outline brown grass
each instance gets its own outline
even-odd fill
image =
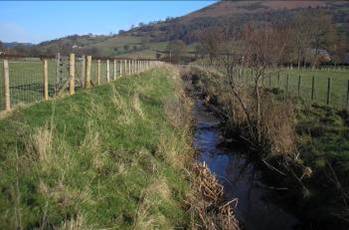
[[[296,141],[295,120],[294,107],[291,102],[286,103],[288,104],[277,102],[272,100],[268,94],[264,98],[262,106],[262,123],[263,134],[270,144],[271,150],[272,155],[293,155],[296,151]]]
[[[171,200],[171,191],[168,185],[166,180],[164,178],[160,178],[156,180],[144,190],[138,207],[136,219],[134,224],[133,229],[158,229],[160,228],[165,229],[170,227],[170,224],[166,222],[165,218],[161,215],[156,215],[151,211],[152,207],[156,207],[158,202],[161,200],[168,202],[172,201]]]
[[[237,199],[234,199],[228,202],[224,202],[223,195],[223,187],[218,181],[210,172],[206,164],[195,163],[192,169],[194,173],[193,181],[192,181],[194,193],[187,201],[190,207],[189,211],[191,215],[192,219],[192,229],[223,229],[236,230],[240,229],[239,223],[234,214],[233,205],[237,206]]]

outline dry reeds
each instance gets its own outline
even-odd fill
[[[192,218],[192,229],[206,229],[213,230],[220,229],[235,230],[240,229],[238,220],[236,219],[232,205],[237,205],[237,199],[234,199],[228,202],[224,202],[223,195],[223,187],[218,181],[216,177],[212,175],[210,171],[205,163],[195,163],[193,166],[194,178],[193,185],[194,195],[188,201]],[[196,218],[199,221],[195,221]]]

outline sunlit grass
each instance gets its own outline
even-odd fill
[[[172,70],[156,69],[141,75],[123,77],[112,83],[100,86],[90,90],[79,91],[75,96],[39,103],[24,109],[16,109],[6,118],[0,120],[0,160],[0,229],[64,228],[79,229],[113,228],[122,229],[167,228],[185,227],[189,220],[181,206],[189,187],[182,169],[184,154],[190,154],[190,140],[188,130],[174,127],[168,119],[163,106],[170,101],[176,101],[173,75]],[[176,160],[176,153],[181,162]]]

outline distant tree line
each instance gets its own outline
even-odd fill
[[[138,44],[132,45],[128,44],[121,47],[116,46],[111,48],[117,53],[122,52],[140,51],[149,48],[148,44],[154,42],[171,42],[167,49],[168,52],[174,46],[180,46],[180,51],[187,50],[182,48],[182,41],[185,46],[196,43],[195,49],[199,57],[207,53],[211,59],[219,52],[227,49],[226,44],[234,41],[238,41],[247,26],[252,26],[257,28],[272,27],[284,28],[288,36],[283,38],[287,40],[288,57],[284,59],[299,66],[310,65],[315,66],[322,62],[327,61],[326,52],[332,57],[331,63],[343,63],[348,52],[348,48],[349,28],[345,27],[349,17],[344,11],[339,11],[334,8],[329,7],[326,9],[306,9],[284,10],[265,12],[250,14],[239,14],[230,16],[193,18],[184,22],[179,18],[168,18],[165,20],[154,21],[147,24],[142,23],[128,31],[120,30],[118,35],[122,34],[141,37],[142,41]],[[110,36],[92,36],[92,34],[83,36],[74,35],[63,38],[42,43],[31,47],[23,45],[19,45],[7,51],[15,54],[30,55],[34,56],[41,55],[53,55],[60,51],[63,55],[73,52],[78,53],[87,53],[96,56],[104,55],[102,51],[93,44],[110,38]],[[260,3],[250,5],[253,9],[263,7]],[[318,59],[320,55],[324,60]]]
[[[299,67],[306,66],[310,66],[314,67],[318,66],[322,63],[330,63],[335,64],[340,63],[344,63],[346,56],[349,51],[348,42],[348,34],[340,32],[333,20],[332,16],[324,11],[314,10],[305,10],[292,15],[289,20],[272,20],[267,22],[259,23],[255,21],[244,24],[243,28],[237,27],[232,23],[223,27],[219,26],[209,27],[203,30],[199,35],[200,44],[196,48],[197,53],[206,53],[211,60],[221,53],[232,52],[243,56],[241,49],[241,44],[246,37],[243,36],[247,30],[252,30],[261,29],[267,31],[273,30],[273,36],[269,38],[275,45],[282,42],[282,47],[278,47],[284,51],[280,53],[280,60],[276,63],[283,64],[295,64]]]

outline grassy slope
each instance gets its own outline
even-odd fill
[[[178,100],[174,95],[173,79],[168,77],[172,72],[156,69],[143,75],[120,79],[109,85],[104,85],[88,91],[82,91],[71,97],[37,104],[25,109],[14,111],[11,116],[0,121],[0,160],[0,228],[14,229],[20,225],[24,228],[42,227],[46,228],[50,227],[97,228],[142,228],[159,225],[165,228],[185,225],[187,219],[184,212],[179,206],[189,188],[182,171],[175,159],[188,154],[190,147],[182,131],[171,126],[164,113],[164,102]]]
[[[299,106],[297,113],[297,132],[299,143],[299,150],[306,165],[311,167],[314,173],[313,177],[305,181],[310,194],[304,199],[298,199],[299,212],[305,216],[314,220],[319,219],[324,222],[329,221],[327,228],[329,229],[334,225],[332,217],[339,215],[347,215],[348,209],[343,202],[343,195],[341,192],[348,194],[349,190],[349,184],[347,177],[349,170],[349,113],[331,108],[332,107],[312,105],[313,106]],[[342,219],[336,219],[336,224],[344,226],[348,224],[348,222],[341,223]]]

